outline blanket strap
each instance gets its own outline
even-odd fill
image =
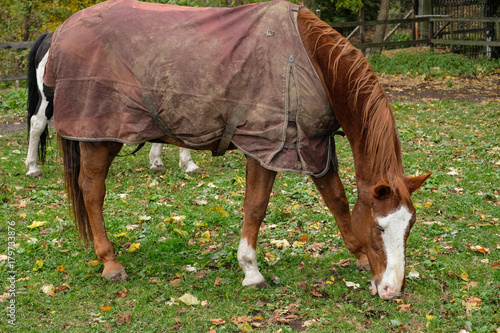
[[[223,156],[229,147],[232,138],[240,122],[246,113],[247,109],[241,106],[237,106],[225,128],[225,129],[216,151],[212,151],[212,156]]]
[[[180,142],[182,141],[173,134],[173,133],[165,124],[160,118],[157,109],[155,105],[154,99],[151,92],[145,92],[143,95],[144,100],[147,108],[150,114],[155,122],[158,126],[166,135],[166,136],[174,139]]]

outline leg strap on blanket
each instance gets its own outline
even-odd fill
[[[158,111],[157,111],[153,97],[151,93],[152,92],[145,92],[143,95],[144,100],[147,108],[150,114],[155,122],[165,134],[165,135],[178,141],[181,142],[165,124],[159,117]]]
[[[247,109],[241,106],[237,106],[225,128],[225,129],[216,151],[212,151],[212,156],[223,156],[229,147],[232,138],[240,122],[246,113]]]

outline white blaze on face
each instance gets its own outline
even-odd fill
[[[256,255],[256,251],[249,245],[246,238],[242,238],[240,241],[237,256],[240,267],[244,270],[245,277],[242,283],[244,286],[251,285],[255,285],[266,281],[259,271],[257,265]]]
[[[378,286],[378,292],[381,298],[386,299],[392,298],[399,295],[404,278],[405,260],[405,243],[404,238],[412,216],[412,214],[406,206],[402,206],[384,217],[380,217],[376,218],[377,223],[385,230],[381,234],[383,241],[387,259],[387,264],[386,269]]]

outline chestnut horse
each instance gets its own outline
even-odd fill
[[[297,30],[313,67],[319,75],[336,118],[349,141],[353,153],[358,197],[351,214],[343,185],[335,168],[331,168],[323,174],[312,179],[334,217],[347,248],[358,260],[358,267],[370,268],[372,273],[372,292],[384,299],[391,299],[402,294],[405,284],[405,247],[410,230],[417,219],[411,196],[431,174],[410,177],[404,175],[400,143],[394,118],[387,98],[373,71],[361,53],[336,31],[305,8],[300,8],[296,14]],[[103,277],[112,280],[127,280],[128,276],[123,266],[116,260],[113,247],[107,236],[103,214],[103,207],[106,191],[105,180],[111,163],[122,147],[121,143],[109,141],[93,142],[62,138],[66,186],[73,209],[78,230],[84,239],[93,241],[97,258],[104,264]],[[256,250],[258,232],[264,218],[277,172],[264,167],[253,156],[247,155],[246,176],[246,188],[243,206],[244,220],[237,256],[244,275],[243,286],[265,284],[265,279],[258,269]],[[206,145],[193,147],[197,149],[217,150],[219,140]],[[162,140],[171,145],[186,146],[173,138],[166,136]],[[274,32],[269,30],[266,36],[272,36]],[[235,145],[231,144],[228,149],[234,149]],[[56,103],[54,113],[58,112]]]
[[[27,119],[29,144],[25,164],[28,169],[26,176],[38,177],[42,174],[37,163],[38,159],[43,163],[45,160],[45,149],[48,133],[48,121],[53,117],[53,103],[45,94],[42,88],[43,78],[48,57],[48,53],[52,38],[52,33],[41,35],[36,41],[29,54],[28,59],[28,115]],[[163,145],[160,143],[153,143],[149,155],[150,165],[150,169],[155,170],[166,170],[161,157]],[[185,148],[180,148],[179,155],[179,166],[189,172],[199,172],[199,168],[192,159],[190,150]]]

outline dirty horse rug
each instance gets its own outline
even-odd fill
[[[277,171],[288,171],[321,176],[336,163],[332,133],[338,128],[324,88],[307,55],[298,32],[296,23],[298,6],[281,0],[229,8],[195,8],[147,3],[131,0],[111,0],[83,10],[72,16],[55,31],[44,81],[47,86],[55,87],[54,106],[54,123],[59,134],[65,138],[86,141],[112,141],[135,144],[170,136],[191,147],[196,148],[222,139],[225,143],[219,154],[223,154],[230,142],[244,153],[256,159],[266,168]]]

